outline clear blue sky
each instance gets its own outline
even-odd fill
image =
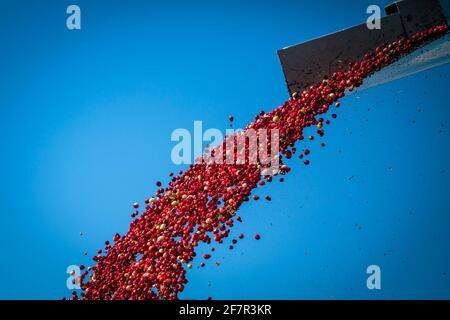
[[[155,192],[155,180],[168,181],[168,172],[179,169],[170,161],[170,133],[177,128],[192,128],[194,120],[202,120],[205,128],[227,129],[228,115],[233,114],[238,127],[247,124],[260,109],[271,110],[287,99],[287,91],[276,53],[279,48],[310,39],[365,21],[367,5],[375,3],[383,5],[389,1],[239,1],[18,1],[3,1],[0,7],[0,244],[0,298],[58,299],[71,293],[66,287],[66,266],[73,264],[91,264],[83,254],[86,250],[90,256],[117,232],[127,232],[133,201],[141,201]],[[274,200],[247,203],[239,211],[245,222],[233,229],[232,237],[242,232],[248,236],[231,251],[219,245],[213,259],[221,261],[221,266],[210,265],[200,271],[194,268],[188,272],[189,284],[181,298],[271,298],[275,299],[320,298],[450,298],[450,138],[449,65],[349,96],[342,101],[343,107],[324,138],[327,148],[320,148],[317,140],[311,146],[311,164],[308,168],[295,159],[289,163],[293,167],[284,184],[273,184],[256,191],[260,195],[270,194]],[[82,9],[82,31],[68,31],[65,25],[66,7],[74,2]],[[382,271],[382,291],[369,291],[366,287],[366,266],[378,264]],[[256,231],[263,237],[259,242],[250,238]]]

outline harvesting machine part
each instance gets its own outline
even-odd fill
[[[407,38],[415,33],[437,25],[448,24],[450,17],[450,0],[401,0],[393,3],[385,7],[386,16],[380,18],[380,29],[369,29],[365,23],[312,40],[278,50],[278,54],[283,70],[289,93],[301,92],[311,85],[318,83],[326,76],[338,71],[349,63],[362,60],[365,53],[374,51],[378,46],[396,41],[402,38]],[[450,46],[449,35],[445,37],[427,45],[403,58],[391,66],[369,77],[360,89],[363,89],[400,78],[434,67],[450,62]]]

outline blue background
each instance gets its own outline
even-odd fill
[[[91,257],[116,232],[127,231],[134,200],[142,202],[156,191],[155,180],[168,181],[168,172],[181,169],[170,162],[171,132],[178,128],[193,129],[193,120],[202,120],[204,128],[227,129],[229,114],[234,115],[237,127],[244,127],[260,109],[271,110],[289,98],[275,50],[366,21],[366,8],[374,1],[202,1],[76,1],[82,12],[82,31],[69,31],[66,27],[66,9],[70,1],[1,1],[0,9],[0,299],[58,299],[71,294],[66,287],[66,267],[73,264],[93,264],[82,254],[87,251]],[[307,144],[312,151],[310,167],[305,167],[297,158],[288,163],[293,167],[284,184],[276,183],[257,190],[255,194],[272,196],[273,200],[247,203],[239,211],[245,222],[234,227],[229,241],[242,231],[247,236],[230,252],[228,245],[218,246],[208,266],[200,270],[195,267],[187,273],[190,282],[181,298],[204,299],[211,295],[214,299],[239,298],[303,299],[450,298],[450,236],[449,65],[346,97],[324,140],[327,148],[320,148],[318,140]],[[382,290],[368,290],[366,286],[366,267],[372,264],[380,265],[382,273]],[[257,242],[251,237],[260,232],[262,239]],[[389,1],[375,1],[382,6]],[[219,268],[213,261],[222,261]]]

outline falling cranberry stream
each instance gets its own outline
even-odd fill
[[[322,117],[331,108],[340,108],[340,103],[336,101],[345,95],[346,90],[351,91],[360,86],[365,78],[419,47],[448,33],[448,25],[442,25],[417,33],[411,37],[378,47],[371,53],[367,53],[362,61],[351,63],[325,78],[321,83],[311,86],[302,93],[294,93],[290,99],[281,106],[268,113],[261,111],[245,129],[279,129],[279,146],[280,170],[264,176],[261,171],[268,165],[247,161],[243,164],[210,164],[206,161],[196,163],[177,175],[170,174],[172,179],[167,187],[162,187],[162,182],[156,182],[157,190],[154,196],[146,200],[140,213],[138,203],[134,203],[133,220],[127,233],[122,236],[116,233],[112,243],[106,240],[104,249],[97,252],[93,259],[97,265],[86,268],[80,265],[82,294],[73,293],[71,299],[176,299],[187,283],[186,269],[192,268],[196,248],[201,241],[210,245],[213,241],[223,243],[234,223],[243,221],[236,213],[240,206],[251,199],[260,200],[257,195],[251,196],[252,190],[276,179],[283,183],[283,176],[291,170],[282,160],[296,156],[307,165],[311,164],[307,158],[310,153],[308,149],[299,150],[294,146],[297,141],[305,139],[302,132],[306,127],[317,126],[316,134],[305,138],[310,140],[324,135],[324,129],[331,121]],[[211,248],[211,253],[198,258],[200,267],[212,262],[215,248]],[[238,238],[231,241],[230,250],[239,240],[244,238],[244,234],[239,234]],[[262,239],[260,234],[249,236],[255,240]],[[267,194],[263,201],[270,201],[271,197]],[[245,150],[247,158],[252,150]],[[337,117],[332,111],[331,120]]]

